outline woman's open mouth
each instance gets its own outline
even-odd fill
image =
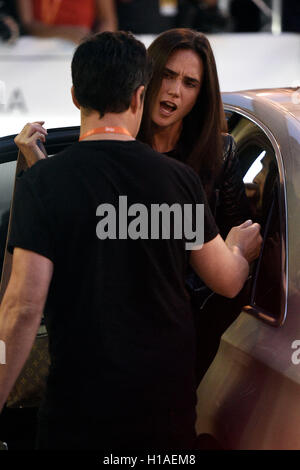
[[[160,104],[160,113],[165,116],[170,116],[175,110],[176,112],[177,107],[175,104],[169,101],[161,101]]]

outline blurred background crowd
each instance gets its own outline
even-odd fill
[[[156,34],[173,27],[190,27],[205,33],[238,32],[248,32],[269,31],[272,0],[83,0],[0,0],[0,40],[13,42],[21,35],[28,35],[40,37],[54,37],[66,39],[78,44],[82,38],[92,32],[121,29],[140,35],[145,34]],[[282,5],[282,31],[300,32],[300,0],[283,0]]]

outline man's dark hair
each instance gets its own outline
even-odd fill
[[[134,92],[141,85],[147,85],[151,77],[152,68],[145,46],[130,33],[121,31],[117,32],[103,32],[90,37],[78,46],[74,54],[72,62],[72,77],[75,96],[79,104],[86,109],[99,111],[101,118],[106,112],[119,113],[124,112],[129,108],[131,99]]]

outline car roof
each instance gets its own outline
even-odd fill
[[[222,93],[223,103],[239,107],[254,114],[260,119],[261,115],[260,109],[264,108],[265,112],[263,113],[265,117],[268,110],[270,121],[272,121],[272,115],[276,114],[280,114],[286,118],[294,119],[300,123],[300,88],[278,88],[274,89],[243,90],[239,91]]]
[[[297,160],[300,154],[300,90],[296,88],[278,88],[276,89],[268,89],[250,90],[234,92],[227,92],[222,94],[222,97],[225,109],[240,112],[251,119],[269,130],[276,140],[281,149],[284,159],[286,163]]]

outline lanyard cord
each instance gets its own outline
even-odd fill
[[[127,129],[122,127],[118,127],[104,126],[106,127],[102,127],[94,128],[89,131],[88,131],[82,135],[79,139],[79,141],[80,141],[92,135],[99,134],[121,134],[126,135],[131,137],[131,135]]]

